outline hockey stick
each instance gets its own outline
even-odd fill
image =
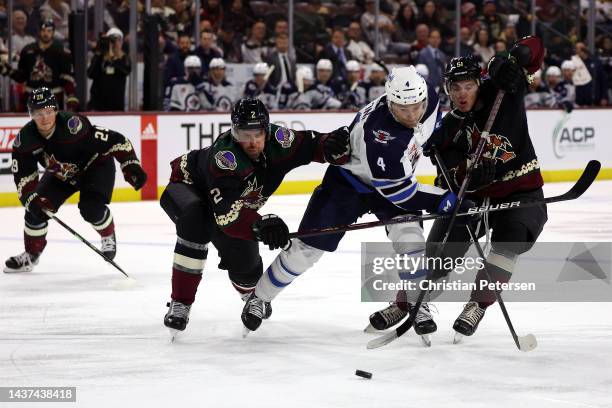
[[[513,339],[518,349],[524,352],[531,351],[537,347],[537,340],[533,334],[528,334],[524,336],[518,336],[514,328],[504,302],[499,290],[495,287],[494,292],[497,300]],[[456,190],[456,186],[451,180],[448,170],[445,165],[437,148],[434,146],[432,149],[433,156],[437,164],[437,166],[444,178],[450,190],[452,191]],[[489,272],[485,254],[471,225],[468,222],[465,226],[472,241],[481,259],[485,260],[485,264],[483,268],[489,282],[493,281]]]
[[[128,274],[112,260],[105,255],[97,248],[73,229],[52,213],[48,211],[45,211],[46,214],[71,233],[75,237],[85,244],[94,251],[98,254],[106,261],[117,269],[124,275],[128,278],[130,278]]]
[[[571,189],[563,194],[539,200],[529,201],[523,203],[519,201],[510,203],[505,203],[493,206],[482,207],[471,207],[468,212],[457,214],[460,216],[471,215],[487,211],[492,212],[501,211],[514,208],[523,208],[532,206],[572,200],[579,197],[586,191],[596,178],[599,172],[601,165],[599,161],[591,160],[587,165],[581,176]],[[368,349],[377,348],[390,343],[401,336],[410,329],[412,323],[409,318],[394,330],[384,335],[370,341],[367,346]],[[448,217],[448,215],[438,216],[434,216],[421,217],[425,220]],[[419,296],[421,302],[425,294],[422,290]],[[418,221],[422,218],[416,217],[412,221]]]
[[[545,198],[541,200],[525,201],[515,201],[507,202],[486,206],[477,206],[469,208],[468,210],[457,214],[457,217],[467,216],[487,212],[495,212],[546,204],[571,200],[578,198],[588,189],[598,175],[601,165],[598,161],[593,160],[588,163],[580,177],[572,187],[566,192],[560,195]],[[410,215],[395,217],[387,220],[383,220],[315,229],[294,232],[289,234],[290,238],[298,238],[331,234],[348,232],[358,230],[401,223],[425,221],[434,220],[442,218],[449,218],[451,214],[428,214],[426,215]]]

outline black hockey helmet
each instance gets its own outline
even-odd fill
[[[30,114],[32,114],[35,110],[49,107],[53,107],[55,110],[59,110],[58,104],[56,98],[52,92],[46,87],[40,87],[33,90],[28,99],[27,103],[27,107]]]
[[[246,130],[255,129],[265,129],[268,133],[269,123],[269,112],[261,100],[253,98],[241,98],[234,106],[231,115],[232,129],[232,133],[235,138],[237,134],[236,131],[242,129]]]
[[[478,60],[473,56],[468,56],[464,57],[458,57],[452,58],[446,68],[444,75],[445,80],[444,85],[445,92],[449,94],[449,86],[452,82],[472,79],[476,80],[478,84],[480,84],[481,70]]]

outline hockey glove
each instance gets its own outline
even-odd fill
[[[34,216],[42,221],[46,221],[50,218],[46,212],[50,212],[52,213],[56,212],[51,202],[47,198],[39,196],[38,193],[33,193],[33,195],[26,203],[26,210]]]
[[[347,163],[350,157],[350,134],[348,127],[344,126],[329,133],[323,136],[323,156],[327,162],[333,165],[341,165]]]
[[[289,231],[287,226],[281,218],[273,214],[264,215],[264,216],[253,224],[252,227],[253,232],[257,241],[260,241],[269,246],[269,250],[273,250],[283,248],[289,243]]]
[[[526,83],[526,77],[522,67],[521,67],[516,63],[509,59],[500,56],[492,58],[488,66],[489,74],[495,85],[499,88],[504,90],[509,93],[514,94],[524,87]]]
[[[147,175],[141,166],[137,163],[131,163],[122,168],[122,171],[124,175],[124,179],[137,191],[143,187],[147,180]]]
[[[495,179],[495,164],[496,160],[490,158],[482,157],[480,161],[474,167],[472,171],[468,188],[469,191],[473,191],[491,184]],[[466,160],[460,164],[457,170],[457,181],[462,182],[465,176],[466,171],[470,163]]]
[[[438,206],[438,214],[451,214],[454,210],[456,206],[457,202],[457,195],[449,190],[442,198]],[[464,197],[459,210],[460,213],[467,212],[468,209],[477,206],[474,202]],[[471,216],[463,216],[455,218],[457,225],[464,225],[468,223],[473,217]]]

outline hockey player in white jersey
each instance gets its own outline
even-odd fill
[[[203,79],[201,75],[201,60],[196,56],[192,55],[185,58],[184,64],[185,74],[182,78],[174,78],[166,88],[163,104],[164,111],[198,111],[202,109],[204,96],[202,92],[204,86]]]
[[[236,89],[233,84],[227,81],[225,77],[225,61],[221,58],[213,58],[209,65],[209,69],[208,78],[204,80],[203,93],[204,91],[203,106],[204,110],[212,111],[227,112],[231,111],[233,105],[236,99]]]
[[[242,97],[245,98],[256,98],[262,101],[268,110],[277,109],[277,89],[268,82],[268,77],[271,72],[270,68],[267,63],[262,62],[254,65],[253,70],[253,78],[247,81],[245,85]]]
[[[385,94],[361,109],[350,126],[351,154],[349,161],[340,167],[328,167],[321,185],[315,189],[300,225],[300,230],[316,229],[352,223],[369,211],[382,220],[405,214],[418,213],[423,209],[432,212],[451,212],[456,204],[456,197],[452,192],[417,182],[414,172],[424,144],[429,138],[440,115],[436,93],[414,69],[410,66],[394,69],[387,81]],[[344,233],[339,233],[292,240],[290,248],[280,253],[263,274],[242,312],[242,321],[247,329],[256,330],[262,322],[261,303],[272,301],[283,289],[320,259],[324,252],[334,252]],[[425,243],[422,226],[415,222],[389,225],[386,232],[397,253],[416,253],[424,251]],[[399,322],[409,312],[409,302],[393,302],[393,310],[378,312],[371,316],[371,324],[376,328],[383,329]],[[415,331],[423,336],[437,330],[427,306],[424,302],[417,314]]]
[[[316,68],[317,72],[317,79],[313,82],[308,82],[304,79],[304,91],[297,98],[295,102],[294,109],[302,109],[306,110],[313,109],[339,109],[342,104],[336,97],[334,92],[331,87],[332,64],[330,60],[326,59],[322,59],[317,62]],[[305,79],[310,75],[304,75]]]

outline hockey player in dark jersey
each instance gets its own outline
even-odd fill
[[[102,242],[102,252],[112,260],[117,252],[113,218],[107,205],[110,201],[114,185],[115,169],[113,158],[119,162],[126,180],[138,191],[146,181],[146,176],[131,144],[124,136],[112,130],[92,125],[86,117],[68,112],[58,111],[57,102],[50,90],[43,87],[33,91],[27,104],[32,120],[21,129],[13,144],[12,169],[19,199],[26,209],[24,235],[25,253],[7,259],[4,273],[32,271],[45,247],[49,213],[53,213],[75,192],[80,191],[79,208],[82,216],[100,234]],[[38,168],[39,163],[45,170],[39,181]]]
[[[385,94],[361,109],[351,124],[351,159],[340,168],[332,166],[328,167],[321,185],[315,190],[300,224],[300,231],[351,224],[369,211],[383,221],[399,215],[420,213],[422,209],[432,212],[451,212],[456,204],[456,196],[451,192],[439,188],[418,183],[414,172],[420,156],[422,146],[429,138],[439,117],[438,100],[435,90],[411,67],[394,68],[387,81]],[[244,325],[250,330],[256,330],[262,322],[262,304],[273,299],[296,278],[314,265],[324,253],[335,251],[344,233],[294,239],[290,248],[280,253],[267,269],[257,284],[254,294],[244,308],[242,317]],[[423,252],[425,244],[422,226],[416,222],[390,225],[387,229],[387,234],[398,254],[418,254]],[[429,311],[428,305],[424,303],[417,314],[417,332],[421,335],[428,335],[437,329]],[[405,316],[410,304],[404,300],[401,312]],[[371,319],[372,325],[376,328],[378,321],[387,315]],[[412,278],[419,279],[425,274],[418,270]]]
[[[40,87],[47,87],[53,92],[60,107],[65,107],[69,110],[76,111],[78,107],[79,101],[74,95],[75,89],[72,66],[71,57],[60,44],[54,43],[55,23],[51,20],[41,21],[38,41],[24,47],[21,52],[17,69],[13,69],[8,65],[0,63],[0,74],[9,76],[17,82],[21,83],[25,82],[25,88],[24,101],[27,101],[33,90]]]
[[[294,131],[270,123],[268,111],[259,99],[240,99],[234,107],[231,115],[232,129],[220,135],[211,146],[182,155],[173,161],[171,179],[160,200],[161,205],[176,225],[177,239],[174,255],[171,301],[164,322],[173,335],[185,329],[207,257],[209,242],[213,243],[219,253],[220,261],[219,268],[228,270],[230,281],[246,302],[262,273],[263,267],[256,240],[274,249],[285,247],[288,242],[288,226],[276,215],[260,215],[258,211],[279,186],[285,176],[290,170],[313,161],[340,164],[347,160],[349,151],[348,130],[344,127],[327,134],[310,131]],[[263,316],[269,317],[271,310],[269,303],[262,306]]]
[[[537,37],[527,37],[513,46],[508,57],[499,55],[494,57],[488,65],[489,78],[481,80],[481,72],[477,61],[469,57],[453,58],[445,72],[445,88],[453,104],[453,109],[445,116],[432,135],[431,142],[437,147],[455,185],[461,185],[472,158],[499,89],[504,89],[506,93],[493,123],[481,161],[474,167],[468,188],[467,197],[480,205],[519,200],[543,200],[540,165],[530,138],[523,99],[527,88],[526,73],[532,74],[541,66],[543,55],[542,43]],[[547,213],[545,205],[491,214],[480,220],[479,237],[492,231],[491,238],[492,248],[487,258],[487,270],[495,282],[509,282],[517,257],[531,248],[541,232],[547,219]],[[457,334],[456,340],[474,333],[485,313],[486,308],[496,301],[495,293],[491,290],[473,290],[463,311],[455,321],[453,327]],[[441,256],[455,259],[464,256],[470,245],[469,234],[464,226],[455,226],[451,232],[448,241]],[[448,225],[448,220],[436,220],[428,238],[432,249],[442,240]],[[479,270],[475,281],[487,280],[485,270]],[[435,277],[439,279],[449,274],[450,270],[435,271]],[[443,178],[438,176],[437,185],[444,186]]]

